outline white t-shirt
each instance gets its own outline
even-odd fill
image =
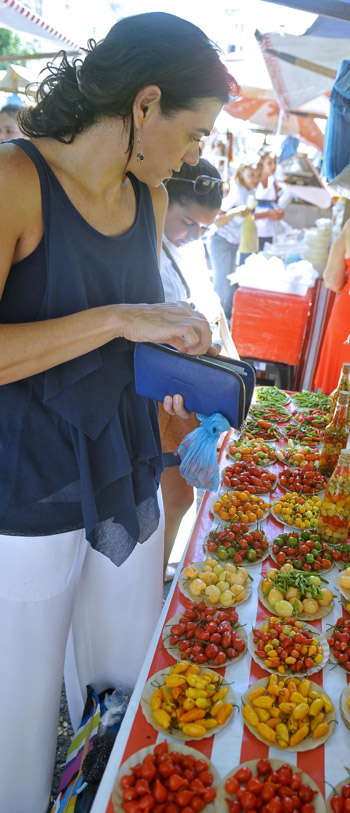
[[[192,294],[187,298],[186,289],[168,256],[162,248],[161,255],[161,266],[160,270],[166,302],[187,301],[193,302],[197,309],[204,314],[210,323],[215,323],[220,313],[220,300],[213,287],[206,261],[204,247],[201,240],[196,240],[179,249],[164,236],[163,241],[177,264]]]
[[[248,197],[254,195],[254,191],[248,189],[243,185],[233,182],[230,189],[228,196],[223,199],[221,207],[222,211],[226,212],[230,209],[237,206],[246,205]],[[239,246],[241,230],[244,220],[244,216],[235,216],[225,226],[216,226],[216,233],[230,243]]]
[[[257,214],[264,211],[263,205],[259,205],[259,201],[268,201],[275,204],[277,203],[277,190],[275,180],[272,174],[268,179],[267,185],[266,189],[260,181],[255,192],[255,196],[258,203],[256,210]],[[275,225],[276,221],[273,221],[268,218],[262,218],[255,221],[257,228],[259,237],[273,237],[275,233]],[[271,205],[266,207],[266,212],[272,209]]]

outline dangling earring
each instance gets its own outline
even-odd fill
[[[143,159],[144,161],[144,156],[142,152],[141,146],[140,135],[140,131],[138,128],[137,133],[137,150],[136,159],[139,167],[140,166],[141,166]]]

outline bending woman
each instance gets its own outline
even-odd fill
[[[9,813],[45,813],[50,793],[62,676],[67,638],[66,685],[73,724],[79,724],[88,682],[99,691],[108,686],[133,687],[161,608],[163,539],[157,493],[162,464],[156,404],[136,395],[133,371],[134,341],[166,342],[191,355],[207,351],[212,339],[207,321],[185,304],[164,304],[157,256],[167,199],[161,182],[184,163],[197,164],[200,138],[209,133],[220,108],[229,99],[231,82],[214,46],[198,28],[172,15],[152,13],[120,20],[98,46],[91,41],[84,61],[63,59],[40,86],[36,106],[21,113],[21,129],[28,138],[0,146],[0,179],[6,194],[1,201],[0,330],[1,351],[0,368],[0,603],[3,659],[0,686],[4,704],[1,730],[0,809]],[[185,416],[183,405],[170,404],[169,408]],[[13,765],[19,768],[13,783]]]

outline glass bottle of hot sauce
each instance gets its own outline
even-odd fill
[[[337,387],[331,394],[330,419],[331,420],[334,414],[337,402],[338,396],[340,391],[345,391],[350,392],[350,363],[344,363],[340,374],[339,381]]]
[[[320,512],[317,530],[325,541],[336,543],[343,543],[348,535],[350,519],[350,450],[343,449],[340,454],[338,462],[333,473],[330,478],[326,488],[324,496],[320,504]]]
[[[350,393],[345,391],[340,391],[332,420],[326,427],[324,431],[324,439],[319,461],[319,471],[324,475],[330,477],[336,466],[340,452],[346,447],[349,433],[349,429],[347,417]]]

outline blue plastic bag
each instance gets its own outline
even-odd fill
[[[189,485],[207,490],[218,491],[219,483],[219,471],[216,448],[218,438],[221,433],[230,429],[230,425],[227,419],[220,413],[215,413],[208,417],[197,415],[198,420],[202,422],[200,426],[184,437],[177,451],[181,458],[180,473]]]

